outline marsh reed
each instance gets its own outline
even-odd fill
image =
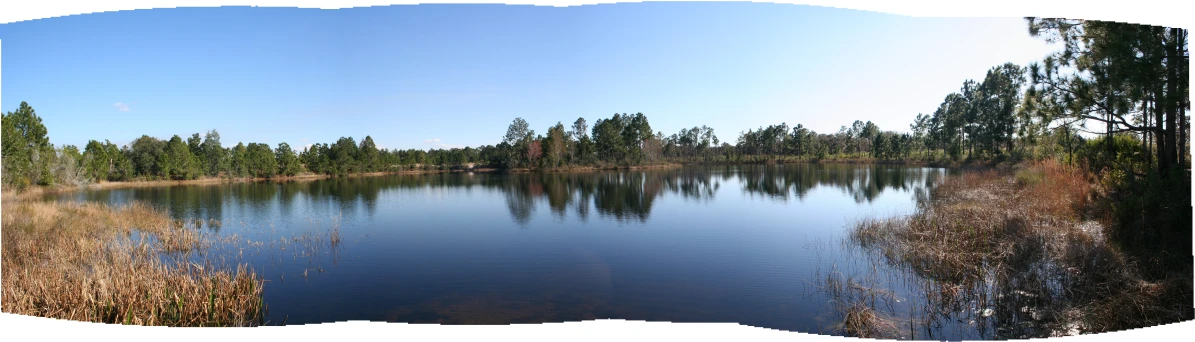
[[[0,306],[4,312],[53,318],[108,323],[175,326],[248,326],[260,324],[264,305],[261,294],[264,283],[254,271],[243,264],[232,267],[215,267],[209,262],[196,262],[184,256],[206,247],[210,240],[188,224],[178,224],[165,213],[140,203],[118,206],[89,203],[47,202],[17,199],[6,193],[2,205],[2,293]]]
[[[918,308],[908,317],[898,318],[878,316],[875,305],[860,296],[842,296],[847,302],[837,305],[847,313],[839,330],[851,336],[900,338],[893,325],[884,322],[904,320],[922,322],[922,338],[942,338],[943,328],[961,321],[971,338],[998,339],[1057,336],[1138,328],[1193,319],[1191,274],[1175,276],[1158,281],[1146,281],[1131,260],[1103,238],[1109,222],[1091,207],[1096,182],[1080,168],[1045,161],[1013,168],[967,172],[947,178],[932,190],[932,195],[914,214],[885,220],[865,219],[855,222],[847,242],[861,248],[871,261],[904,273]],[[842,279],[827,279],[828,288],[844,287]],[[859,288],[860,294],[879,290]]]

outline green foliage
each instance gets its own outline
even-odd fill
[[[929,128],[929,116],[919,115],[920,125],[920,135],[887,131],[883,131],[872,122],[855,121],[851,126],[844,126],[835,134],[820,134],[809,129],[800,124],[790,128],[787,124],[772,125],[741,133],[734,150],[722,153],[739,162],[761,160],[765,161],[826,159],[832,157],[853,158],[870,157],[876,159],[913,159],[924,155],[926,147],[926,132]],[[666,150],[685,151],[693,138],[684,138],[685,133],[693,137],[692,130],[682,130],[682,134],[674,135],[669,144],[677,146]],[[707,144],[703,140],[699,146]]]
[[[174,135],[165,145],[161,154],[158,155],[158,166],[162,176],[172,180],[185,180],[196,179],[201,173],[201,169],[198,162],[188,146],[178,135]]]
[[[1190,193],[1191,179],[1189,173],[1174,173],[1166,175],[1152,169],[1143,174],[1118,172],[1114,169],[1104,174],[1104,181],[1110,189],[1109,212],[1114,216],[1116,225],[1109,230],[1109,237],[1136,260],[1149,277],[1157,279],[1176,269],[1176,265],[1189,265],[1191,261],[1191,200]]]
[[[299,158],[287,143],[280,143],[274,152],[275,156],[276,164],[278,168],[277,174],[285,176],[294,176],[302,172],[302,169]]]
[[[215,130],[211,130],[205,134],[204,140],[199,147],[199,151],[204,157],[200,159],[203,164],[204,174],[211,176],[219,176],[221,172],[227,172],[231,171],[231,165],[230,152],[221,146],[220,137],[219,133]]]
[[[329,149],[329,157],[333,167],[332,174],[341,175],[346,175],[355,172],[359,172],[360,168],[357,159],[359,147],[352,137],[342,137],[334,144]]]
[[[523,118],[516,118],[508,127],[507,131],[503,139],[503,144],[507,145],[506,151],[507,157],[504,164],[509,167],[514,167],[525,166],[527,162],[525,158],[530,141],[534,135],[529,129],[528,123]]]
[[[1045,137],[1066,146],[1067,160],[1082,161],[1096,173],[1106,189],[1105,199],[1118,222],[1110,231],[1110,235],[1149,272],[1156,276],[1176,266],[1190,267],[1191,244],[1190,175],[1188,136],[1189,82],[1189,55],[1186,29],[1087,20],[1027,18],[1030,34],[1051,43],[1060,43],[1063,49],[1028,67],[1033,85],[1026,94],[1025,108],[1044,123],[1061,123],[1062,137]],[[1085,141],[1073,138],[1072,124],[1083,130],[1090,121],[1101,126],[1103,136]]]
[[[154,179],[165,177],[164,169],[161,164],[165,159],[165,149],[166,143],[156,138],[151,137],[146,134],[132,142],[128,147],[126,154],[128,154],[133,166],[135,174],[145,177]]]
[[[717,147],[719,142],[712,128],[706,126],[696,127],[696,126],[691,129],[686,129],[682,128],[679,132],[664,139],[663,152],[665,156],[682,158],[690,160],[707,159],[716,157],[712,150]]]
[[[1027,18],[1030,33],[1052,43],[1061,43],[1063,50],[1050,55],[1040,63],[1031,64],[1028,69],[1033,83],[1026,96],[1031,98],[1034,111],[1041,120],[1049,122],[1061,121],[1070,123],[1082,121],[1102,124],[1104,133],[1134,132],[1140,134],[1150,148],[1151,158],[1160,172],[1166,173],[1175,168],[1186,169],[1185,158],[1189,149],[1186,145],[1189,98],[1189,53],[1187,49],[1187,31],[1183,29],[1099,21],[1060,19]]]
[[[293,176],[306,172],[334,175],[344,175],[358,172],[411,170],[415,169],[440,170],[481,165],[504,166],[513,149],[508,145],[425,150],[397,150],[379,149],[370,135],[357,144],[352,137],[343,137],[334,144],[313,144],[296,153],[289,144],[280,143],[276,150],[265,144],[239,142],[234,148],[223,148],[218,131],[210,130],[201,137],[197,132],[186,139],[176,135],[165,141],[145,134],[122,148],[110,142],[89,141],[82,151],[71,145],[56,150],[50,143],[40,119],[26,103],[17,111],[3,114],[3,148],[4,182],[6,186],[25,187],[35,184],[50,185],[57,183],[75,184],[81,182],[171,179],[180,180],[211,176],[270,178],[278,175]],[[551,130],[553,163],[560,165],[574,157],[573,132],[565,132],[559,124]],[[534,138],[534,132],[528,130],[519,142],[524,163],[529,148],[537,147],[541,156],[548,139],[544,137]]]
[[[207,155],[203,152],[202,139],[198,133],[195,133],[187,139],[188,150],[195,162],[195,166],[199,171],[199,175],[207,175]]]
[[[271,178],[276,175],[279,169],[274,151],[267,144],[251,143],[245,148],[245,154],[246,170],[249,176],[256,178]]]
[[[93,181],[109,180],[109,173],[112,173],[112,159],[108,154],[108,152],[103,144],[95,140],[90,140],[86,146],[82,157],[85,177]]]
[[[82,155],[78,148],[72,145],[66,145],[59,149],[52,165],[52,171],[54,182],[60,182],[69,185],[78,185],[87,181],[83,174]]]
[[[380,171],[382,167],[379,151],[374,142],[370,136],[366,136],[361,142],[358,151],[359,155],[357,159],[360,161],[362,171],[367,172]]]
[[[246,177],[250,175],[249,166],[250,168],[250,163],[246,146],[242,143],[239,143],[231,149],[230,162],[231,175],[237,177]]]
[[[2,136],[3,144],[2,155],[4,167],[3,173],[5,183],[16,185],[21,188],[34,184],[49,185],[53,183],[53,179],[50,166],[55,154],[54,148],[49,141],[46,127],[42,124],[42,120],[26,102],[21,102],[17,110],[3,115]]]
[[[568,146],[572,142],[568,134],[566,134],[564,125],[560,122],[548,129],[548,135],[543,139],[544,153],[545,154],[544,163],[544,167],[560,167],[565,163],[567,154]]]
[[[108,158],[109,165],[108,180],[113,181],[120,181],[131,180],[135,175],[135,169],[132,160],[128,157],[127,153],[116,145],[106,140],[105,139],[104,150]]]
[[[627,161],[637,165],[642,163],[644,159],[644,144],[653,138],[653,133],[645,115],[641,113],[637,113],[633,117],[625,114],[621,117],[627,122],[623,126],[622,134],[623,136],[622,142],[627,145],[622,148],[627,154]]]
[[[1039,184],[1045,180],[1045,175],[1043,171],[1033,168],[1025,168],[1015,172],[1015,179],[1018,185],[1025,186],[1029,186]]]
[[[299,158],[307,170],[316,173],[323,174],[327,174],[329,169],[328,165],[330,162],[328,158],[328,146],[325,144],[319,144],[317,143],[305,148],[300,154]]]
[[[1134,170],[1143,168],[1147,166],[1147,160],[1139,140],[1129,134],[1116,134],[1111,137],[1103,136],[1084,141],[1081,145],[1080,154],[1090,168],[1097,170],[1105,168],[1117,168]]]

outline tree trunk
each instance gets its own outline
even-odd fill
[[[968,150],[967,153],[969,159],[974,153],[974,147],[975,143],[973,137],[969,136],[967,137],[971,139],[966,140],[968,141],[967,148]]]
[[[1189,77],[1187,70],[1189,63],[1183,55],[1182,47],[1186,40],[1186,30],[1176,29],[1178,33],[1175,49],[1176,68],[1180,70],[1176,72],[1178,81],[1175,103],[1177,107],[1175,111],[1178,117],[1179,124],[1178,131],[1178,140],[1176,153],[1178,154],[1178,164],[1180,170],[1186,170],[1188,166],[1187,153],[1188,149],[1186,145],[1187,144],[1188,124],[1186,117],[1186,111],[1188,96],[1188,90],[1187,81]]]
[[[1185,170],[1187,167],[1186,152],[1187,122],[1184,111],[1180,106],[1178,111],[1179,129],[1178,146],[1177,150],[1178,158],[1178,165],[1180,170]]]
[[[1112,121],[1112,113],[1107,113],[1106,118],[1108,120],[1106,126],[1106,136],[1105,147],[1109,156],[1112,156],[1114,152],[1113,138],[1113,134],[1112,132],[1114,128]]]
[[[1142,131],[1142,144],[1147,167],[1153,164],[1150,145],[1151,141],[1151,136],[1149,128],[1150,127],[1149,106],[1148,98],[1142,101],[1142,112],[1143,126],[1146,129]]]
[[[1014,138],[1011,132],[1005,137],[1006,141],[1006,150],[1007,154],[1011,155],[1013,151],[1014,146]],[[1010,132],[1014,131],[1010,129],[1009,132]]]
[[[1166,68],[1167,74],[1166,79],[1167,83],[1166,102],[1166,149],[1168,165],[1175,161],[1178,153],[1176,122],[1179,104],[1182,98],[1177,94],[1177,86],[1179,82],[1177,69],[1180,67],[1179,54],[1179,44],[1181,44],[1178,37],[1180,33],[1178,28],[1171,28],[1170,43],[1168,47],[1167,54]],[[1168,168],[1164,172],[1168,172]]]
[[[1154,84],[1154,88],[1152,100],[1153,102],[1152,111],[1154,115],[1154,126],[1155,130],[1153,131],[1155,143],[1154,147],[1157,158],[1158,171],[1162,171],[1168,168],[1167,151],[1166,137],[1164,124],[1165,120],[1164,115],[1165,109],[1165,105],[1162,98],[1163,94],[1161,90],[1161,83]]]

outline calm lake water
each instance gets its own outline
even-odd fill
[[[842,241],[852,220],[868,217],[883,218],[912,212],[936,180],[947,175],[945,169],[875,165],[754,165],[693,167],[659,170],[532,174],[464,173],[363,177],[282,183],[252,183],[97,190],[55,195],[49,199],[98,201],[119,204],[138,199],[167,210],[177,219],[204,220],[199,228],[234,242],[212,251],[206,258],[249,263],[265,280],[266,324],[299,324],[354,320],[457,324],[499,324],[611,319],[686,322],[733,322],[751,326],[827,334],[842,317],[835,316],[833,296],[824,290],[828,273],[876,272],[872,265],[854,258]],[[328,232],[337,228],[342,242],[331,244]],[[880,269],[877,278],[894,271]],[[947,336],[971,336],[964,332]]]

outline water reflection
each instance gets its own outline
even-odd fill
[[[230,241],[210,255],[248,264],[270,281],[263,296],[270,307],[268,321],[294,324],[352,320],[496,324],[565,321],[603,318],[689,322],[729,322],[814,333],[813,320],[826,301],[824,297],[802,297],[797,294],[814,262],[813,251],[798,247],[812,238],[835,239],[847,215],[908,205],[944,174],[942,170],[861,165],[753,165],[562,173],[452,173],[358,177],[304,181],[247,183],[99,190],[54,195],[50,199],[98,201],[119,204],[138,199],[167,210],[173,218],[225,221],[217,235]],[[618,229],[623,223],[649,229]]]
[[[512,175],[502,185],[512,219],[522,225],[532,217],[539,199],[543,199],[555,216],[562,217],[572,208],[581,220],[587,220],[591,204],[601,216],[620,221],[646,222],[650,217],[653,203],[665,194],[671,194],[686,200],[705,202],[713,201],[723,182],[737,181],[746,193],[783,201],[793,198],[803,200],[809,192],[818,187],[834,187],[853,197],[856,203],[873,202],[880,194],[890,190],[903,191],[918,190],[922,197],[928,197],[923,189],[933,184],[942,174],[941,170],[920,168],[844,165],[796,164],[782,165],[727,166],[722,168],[686,168],[658,170],[584,173],[560,173]]]
[[[836,188],[853,197],[856,203],[872,202],[886,190],[904,191],[923,188],[931,185],[943,172],[936,169],[897,167],[880,165],[808,164],[792,164],[777,166],[741,166],[727,169],[727,173],[733,173],[744,182],[744,190],[753,195],[758,195],[780,200],[787,200],[795,196],[798,200],[804,200],[810,191],[819,187],[831,187]]]
[[[897,167],[879,165],[821,164],[790,164],[699,167],[629,171],[495,174],[487,173],[452,173],[338,178],[307,181],[270,182],[134,188],[88,191],[50,196],[54,198],[121,203],[134,199],[146,201],[167,210],[175,219],[222,219],[224,210],[233,209],[243,218],[267,220],[275,206],[283,218],[293,216],[296,201],[303,201],[349,215],[359,209],[370,219],[377,214],[379,199],[383,192],[421,189],[476,188],[501,192],[512,220],[521,225],[527,224],[542,205],[559,221],[572,214],[582,222],[588,221],[593,210],[601,217],[622,222],[648,222],[655,202],[668,193],[687,201],[713,202],[725,183],[734,183],[747,194],[777,201],[804,200],[812,190],[822,187],[835,188],[853,198],[856,203],[870,203],[886,191],[911,191],[919,204],[928,199],[927,189],[945,174],[941,169]]]

